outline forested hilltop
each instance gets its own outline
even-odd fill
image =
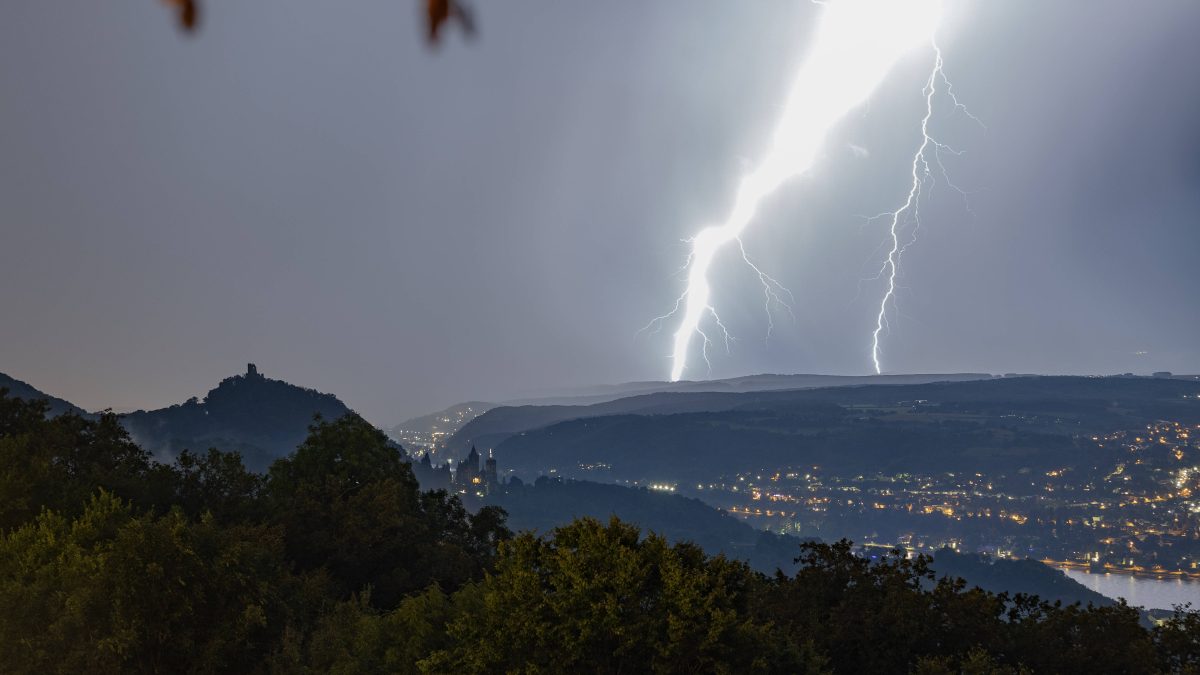
[[[247,365],[247,372],[224,379],[201,399],[193,398],[183,403],[155,410],[141,410],[121,416],[121,423],[143,448],[153,453],[156,458],[173,458],[186,448],[194,451],[216,446],[229,451],[238,451],[247,465],[255,471],[265,471],[274,460],[289,453],[304,439],[308,423],[316,413],[327,419],[337,419],[351,412],[336,396],[263,376],[252,363]]]
[[[171,464],[159,464],[132,441],[114,415],[46,417],[47,404],[14,399],[0,391],[0,672],[180,673],[246,672],[433,673],[702,672],[1133,673],[1200,671],[1200,615],[1184,612],[1150,631],[1140,626],[1137,611],[1121,604],[1098,608],[1053,606],[1027,596],[988,593],[950,579],[935,582],[930,559],[889,555],[874,563],[854,555],[848,543],[798,545],[796,573],[767,575],[687,543],[672,543],[619,521],[581,519],[540,536],[508,531],[502,510],[485,507],[473,515],[446,492],[421,492],[403,455],[382,433],[355,415],[315,422],[301,445],[262,474],[249,472],[236,452],[183,453]]]
[[[119,415],[119,421],[139,446],[161,461],[172,461],[183,450],[197,451],[216,446],[227,451],[237,451],[248,468],[258,472],[264,472],[274,460],[291,452],[305,439],[308,425],[316,414],[331,420],[349,414],[350,409],[334,395],[263,376],[254,364],[248,364],[245,373],[225,378],[202,397],[194,397],[182,403],[152,410],[138,410]],[[46,401],[52,416],[70,412],[94,420],[99,413],[89,413],[69,402],[49,395],[24,382],[0,373],[0,384],[15,398]]]

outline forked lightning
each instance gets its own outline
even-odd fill
[[[748,260],[740,238],[757,213],[760,203],[785,181],[811,169],[830,131],[845,115],[863,103],[904,55],[921,44],[933,44],[937,59],[926,90],[927,113],[922,123],[924,141],[914,160],[914,185],[904,206],[885,215],[892,217],[892,246],[881,274],[890,280],[873,337],[873,360],[879,370],[879,337],[886,325],[886,307],[894,301],[896,272],[903,249],[900,239],[901,220],[917,208],[923,182],[929,171],[928,148],[948,149],[928,136],[928,122],[937,80],[943,80],[941,54],[932,40],[941,16],[941,0],[836,0],[825,2],[812,47],[800,68],[767,153],[758,168],[741,180],[728,218],[722,223],[705,227],[689,240],[691,248],[686,264],[687,284],[671,312],[651,322],[651,326],[683,313],[673,337],[671,381],[678,381],[686,371],[694,335],[702,339],[701,353],[706,360],[710,341],[702,324],[708,318],[721,331],[728,346],[729,336],[713,304],[708,272],[717,254],[729,244],[736,244],[742,257],[762,282],[769,320],[772,304],[790,307],[782,298],[787,289]]]

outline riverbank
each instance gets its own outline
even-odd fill
[[[1085,566],[1058,567],[1067,577],[1091,590],[1114,600],[1123,598],[1128,604],[1150,610],[1171,611],[1175,606],[1189,604],[1194,607],[1200,607],[1200,580],[1181,576],[1163,576],[1110,572],[1091,572]]]
[[[1171,580],[1176,579],[1193,582],[1200,582],[1200,572],[1189,572],[1181,570],[1170,570],[1139,567],[1141,566],[1123,567],[1105,564],[1099,570],[1092,564],[1075,561],[1063,561],[1046,558],[1041,560],[1042,563],[1059,569],[1081,571],[1093,574],[1107,574],[1122,575],[1146,579]]]

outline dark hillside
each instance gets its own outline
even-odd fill
[[[583,481],[541,478],[532,485],[509,486],[501,493],[489,496],[487,503],[502,507],[508,514],[508,525],[515,530],[532,530],[545,533],[581,517],[591,517],[606,522],[612,515],[663,536],[670,542],[691,541],[713,555],[721,553],[731,558],[745,560],[758,570],[769,574],[780,568],[791,573],[795,568],[794,561],[799,552],[800,538],[761,531],[696,499],[637,488]]]
[[[246,374],[227,378],[201,400],[192,399],[184,403],[153,411],[139,411],[122,416],[122,422],[139,445],[161,458],[171,458],[184,449],[199,451],[212,447],[241,452],[249,469],[263,471],[275,459],[291,453],[306,436],[316,414],[327,420],[339,419],[350,411],[336,396],[264,377],[251,365]]]
[[[84,410],[65,400],[47,394],[22,381],[0,373],[0,389],[6,389],[10,397],[23,399],[27,401],[34,400],[45,400],[49,406],[49,415],[56,416],[67,412],[83,415],[87,414]]]
[[[846,386],[778,391],[677,393],[645,394],[587,406],[527,406],[494,408],[463,426],[450,441],[449,449],[466,451],[473,444],[481,448],[497,447],[504,438],[570,420],[624,414],[651,415],[725,411],[739,409],[774,411],[820,403],[848,406],[924,408],[926,414],[935,406],[947,414],[1001,418],[1047,432],[1108,431],[1136,426],[1158,419],[1200,419],[1200,408],[1195,397],[1200,385],[1188,380],[1134,377],[1030,377],[914,384]]]

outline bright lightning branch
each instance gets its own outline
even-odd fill
[[[710,319],[728,340],[729,336],[712,303],[709,271],[718,252],[734,243],[762,282],[769,315],[772,302],[784,304],[779,293],[786,292],[775,280],[750,263],[741,244],[741,236],[756,215],[761,201],[786,181],[810,169],[831,129],[849,112],[865,102],[899,60],[916,46],[931,44],[942,12],[940,0],[835,0],[824,4],[813,45],[801,66],[765,158],[754,171],[742,179],[734,198],[732,210],[724,222],[703,228],[689,240],[691,247],[686,266],[687,286],[670,313],[654,320],[658,323],[681,314],[673,339],[671,381],[678,381],[685,372],[694,337],[700,336],[705,361],[710,341],[703,324]],[[925,141],[914,160],[914,186],[906,203],[892,213],[892,247],[882,273],[890,280],[875,333],[873,355],[878,369],[878,338],[886,323],[886,308],[894,299],[896,269],[903,251],[898,232],[902,218],[917,207],[922,180],[919,171],[928,172],[928,114],[921,125]],[[938,58],[926,90],[927,110],[931,109],[934,85],[941,76],[941,55],[934,46]]]

